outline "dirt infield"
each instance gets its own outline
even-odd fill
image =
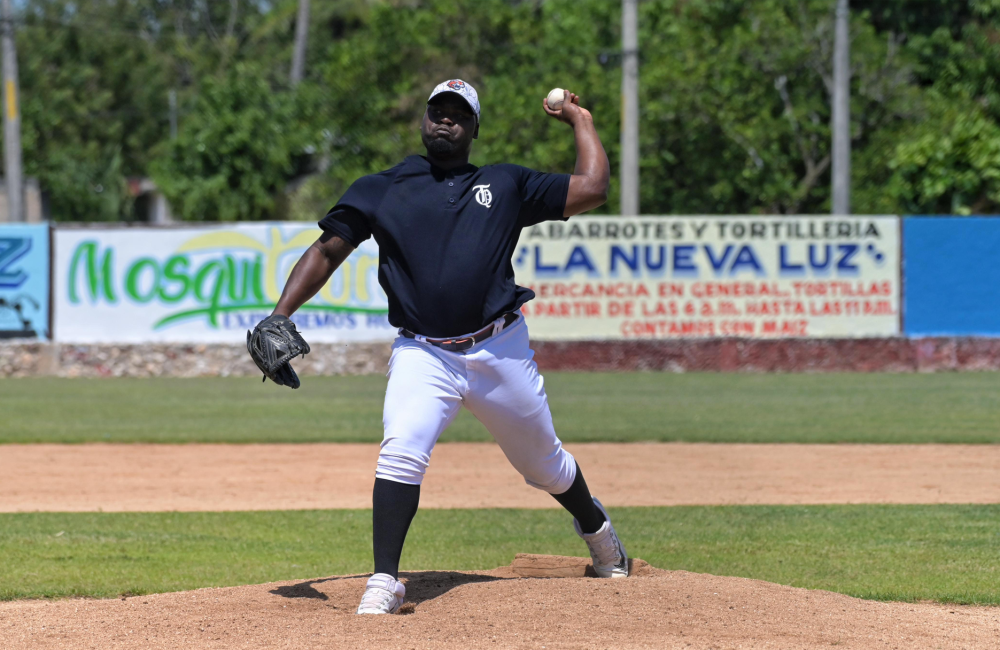
[[[597,443],[566,446],[579,460],[594,491],[607,505],[909,503],[1000,503],[1000,446],[954,445],[812,445],[778,444]],[[377,444],[223,445],[219,444],[151,445],[88,444],[84,445],[6,445],[0,448],[0,511],[214,511],[369,507]],[[555,507],[550,497],[525,485],[494,444],[453,442],[436,447],[421,495],[421,508]]]
[[[358,617],[353,615],[367,576],[342,576],[104,600],[19,601],[0,603],[0,647],[5,649],[180,648],[232,650],[237,648],[424,649],[507,648],[1000,648],[1000,608],[873,602],[829,592],[798,589],[755,580],[655,569],[637,560],[633,577],[613,582],[584,577],[528,578],[516,565],[483,572],[427,571],[404,573],[409,598],[401,617]],[[1000,503],[1000,446],[938,445],[849,445],[599,444],[568,445],[585,469],[590,484],[608,505],[872,503]],[[6,445],[0,448],[0,511],[84,511],[229,510],[368,507],[377,445],[311,444],[285,445],[87,445]],[[552,499],[526,486],[494,444],[454,443],[437,446],[422,494],[421,507],[553,507]]]
[[[403,573],[408,599],[401,616],[357,617],[354,612],[364,586],[365,576],[346,576],[105,600],[28,601],[0,603],[0,639],[8,649],[173,648],[210,649],[260,648],[397,649],[535,648],[555,649],[676,648],[994,648],[1000,635],[1000,609],[865,601],[829,592],[798,589],[755,580],[656,569],[637,563],[635,575],[625,580],[518,578],[509,567],[483,572],[430,571]]]

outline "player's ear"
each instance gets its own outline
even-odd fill
[[[473,139],[478,139],[479,133],[479,123],[477,122],[473,135]]]

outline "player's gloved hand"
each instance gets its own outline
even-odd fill
[[[258,323],[254,330],[247,333],[247,349],[258,368],[263,372],[264,376],[279,385],[286,385],[294,389],[300,387],[300,380],[288,362],[300,354],[304,355],[310,352],[310,347],[298,332],[293,322],[284,316],[275,314]]]

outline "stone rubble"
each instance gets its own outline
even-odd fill
[[[894,338],[864,339],[786,339],[782,340],[730,339],[616,341],[532,341],[536,361],[542,370],[588,371],[747,372],[889,372],[1000,371],[1000,339],[938,337],[918,339]],[[80,345],[0,341],[0,377],[52,376],[65,377],[137,377],[254,376],[259,374],[243,345],[217,344],[160,344]],[[353,344],[312,344],[312,353],[292,363],[300,375],[345,375],[386,373],[391,343]]]
[[[255,376],[260,374],[243,345],[215,344],[138,344],[122,345],[23,343],[0,343],[0,377],[54,376],[63,377],[144,377]],[[296,372],[302,375],[344,375],[384,373],[388,363],[390,343],[372,344],[311,344],[311,354],[292,362]]]

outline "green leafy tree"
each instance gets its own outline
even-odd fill
[[[116,220],[128,213],[131,203],[126,187],[126,176],[147,164],[149,148],[166,134],[167,117],[164,110],[166,87],[165,72],[151,43],[119,29],[95,29],[95,20],[111,26],[115,8],[127,12],[129,2],[83,4],[75,14],[71,3],[52,0],[40,0],[30,4],[18,33],[24,160],[26,173],[39,178],[50,199],[53,217],[66,220]],[[87,9],[92,5],[102,10],[94,14]]]
[[[659,205],[662,212],[715,213],[767,212],[772,213],[825,212],[829,210],[830,123],[832,87],[833,3],[826,0],[761,0],[754,2],[713,2],[705,0],[655,8],[645,5],[651,14],[646,60],[659,60],[661,64],[644,68],[644,110],[659,123],[644,127],[643,147],[646,156],[659,155],[643,168],[647,188],[642,205]],[[880,38],[861,15],[852,19],[852,138],[855,148],[862,150],[873,134],[897,120],[904,119],[911,86],[897,43]]]
[[[316,218],[359,176],[386,168],[421,148],[417,129],[429,88],[445,78],[465,77],[481,91],[484,121],[472,162],[513,162],[548,171],[571,171],[576,156],[570,130],[541,113],[541,99],[552,86],[572,88],[593,113],[614,169],[618,169],[620,120],[620,3],[606,0],[313,0],[306,82],[292,91],[288,82],[297,0],[29,0],[21,6],[18,35],[26,173],[40,177],[57,220],[131,219],[127,178],[153,175],[184,219]],[[829,210],[831,56],[834,0],[645,0],[640,4],[641,204],[645,213],[823,213]],[[1000,211],[1000,184],[995,153],[1000,113],[1000,0],[873,0],[852,5],[853,209],[858,212],[992,213]],[[170,141],[166,94],[173,89],[179,97],[180,137]],[[614,177],[606,213],[618,211],[618,183]]]
[[[127,220],[132,218],[127,178],[148,176],[153,153],[169,137],[168,90],[179,94],[182,119],[199,94],[202,82],[222,74],[242,59],[264,60],[288,49],[290,31],[268,28],[265,21],[271,14],[270,3],[253,0],[236,0],[224,3],[195,0],[29,0],[19,13],[17,34],[22,102],[22,134],[26,174],[39,177],[50,203],[52,217],[58,220]]]
[[[885,191],[904,212],[919,214],[978,214],[995,212],[1000,204],[1000,126],[975,106],[960,107],[940,99],[930,110],[926,119],[913,129],[908,138],[896,146],[889,163],[891,174]]]
[[[908,39],[907,47],[914,60],[919,82],[925,90],[920,101],[916,103],[913,118],[897,130],[895,142],[885,142],[885,194],[895,210],[920,214],[984,214],[1000,212],[1000,88],[997,83],[1000,73],[1000,31],[996,20],[1000,17],[1000,2],[996,0],[974,0],[955,4],[938,14],[939,22],[923,21]]]
[[[566,127],[547,117],[541,107],[542,98],[555,86],[572,88],[584,98],[584,104],[597,114],[597,124],[612,158],[616,157],[620,77],[614,64],[601,54],[617,49],[616,7],[602,0],[515,2],[507,0],[430,0],[423,2],[384,2],[372,6],[364,27],[333,41],[316,67],[319,84],[327,94],[324,107],[329,118],[325,173],[305,187],[305,198],[293,210],[297,218],[313,218],[331,205],[356,177],[391,167],[405,155],[422,152],[418,129],[430,88],[443,80],[460,76],[477,87],[483,108],[480,138],[473,149],[473,163],[512,162],[548,171],[572,171],[575,159],[572,135]]]
[[[247,64],[239,63],[222,79],[205,81],[192,111],[185,119],[177,139],[164,145],[165,151],[153,164],[153,177],[172,204],[174,210],[185,219],[214,221],[251,220],[272,217],[275,209],[275,198],[295,171],[296,159],[314,140],[311,130],[307,94],[276,90],[261,71]]]
[[[832,4],[826,0],[686,0],[648,0],[640,5],[642,208],[647,213],[823,212],[829,209],[831,53],[833,34]],[[550,0],[540,2],[426,0],[422,2],[381,3],[372,8],[365,27],[332,44],[319,68],[323,87],[330,90],[330,167],[324,178],[310,184],[309,199],[295,209],[301,217],[328,207],[355,177],[393,165],[401,156],[420,150],[416,129],[428,90],[440,80],[460,75],[478,86],[484,108],[481,137],[474,150],[473,163],[511,161],[550,171],[570,171],[575,158],[573,141],[565,126],[546,119],[540,108],[541,98],[554,86],[573,88],[592,111],[614,169],[618,166],[620,121],[620,7],[602,0]],[[915,89],[898,39],[884,39],[861,13],[854,18],[855,77],[853,138],[859,151],[889,127],[906,120]],[[610,199],[603,212],[617,211],[618,183],[614,175]],[[885,156],[871,163],[889,174]]]

